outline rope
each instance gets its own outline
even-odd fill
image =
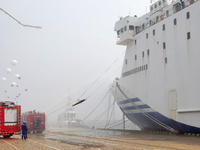
[[[65,105],[54,111],[47,115],[45,116],[48,116],[52,114],[65,107],[68,105],[72,104],[74,102],[70,102],[72,103],[69,103]]]
[[[102,84],[95,90],[86,98],[88,98],[92,95],[104,84],[117,72],[121,67],[121,66],[108,78],[106,78],[108,79],[104,81],[103,84]]]
[[[98,107],[103,101],[111,89],[109,89],[105,96],[103,98],[100,102],[91,113],[82,120],[83,121],[91,115]]]
[[[79,100],[80,98],[81,97],[94,85],[106,72],[112,67],[115,62],[116,64],[117,59],[118,61],[119,59],[125,52],[125,50],[111,65],[100,75],[102,76],[100,76],[89,86],[90,87],[85,90],[87,91],[84,91],[80,97],[79,96]]]
[[[111,91],[109,94],[109,98],[108,105],[109,107],[111,100]],[[109,109],[107,114],[106,121],[106,125],[109,119]]]
[[[1,9],[2,11],[13,19],[21,25],[25,27],[29,27],[41,29],[43,28],[39,26],[25,25],[23,24],[12,16],[4,10],[1,8],[0,7],[0,11]]]
[[[85,124],[89,125],[96,123],[100,118],[101,118],[105,115],[107,110],[106,109],[103,113],[93,120],[88,123]]]
[[[114,108],[115,101],[114,100],[112,109],[111,114],[109,120],[106,125],[104,129],[109,125],[113,112]]]
[[[110,108],[107,108],[105,111],[92,121],[86,124],[90,124],[88,125],[93,124],[96,122],[106,114],[107,110],[111,108],[110,107],[113,107],[112,106],[112,104],[108,107]]]
[[[119,120],[117,121],[112,123],[107,126],[109,126],[117,123],[122,121],[123,120]],[[106,129],[105,127],[104,129]]]
[[[111,127],[110,127],[106,129],[110,129],[120,125],[124,123],[124,120],[123,122]],[[125,122],[126,122],[130,120],[126,120]]]
[[[106,82],[111,78],[114,73],[118,71],[121,67],[120,67],[108,78],[106,79],[108,80],[105,80],[103,84],[102,84],[94,91],[93,92],[93,93],[89,95],[86,99],[88,98],[92,95],[104,84],[105,84],[105,82]],[[52,114],[65,107],[68,105],[69,105],[75,102],[77,100],[72,101],[72,102],[67,104],[64,106],[63,106],[60,108],[47,115],[48,117],[51,113]],[[84,117],[84,119],[85,119],[85,118]]]
[[[110,79],[113,75],[114,74],[122,67],[119,67],[113,74],[103,82],[103,84],[102,84],[88,96],[86,99],[90,97],[92,95],[104,84]],[[69,103],[66,105],[58,109],[47,115],[48,116],[52,114],[65,107],[70,104],[74,103],[76,101],[71,101],[73,102]],[[102,75],[86,90],[79,98],[85,93],[87,92],[92,85],[96,82],[97,82],[98,79],[99,81],[99,79]],[[125,50],[113,63],[109,68],[121,57],[121,55],[125,53]],[[108,69],[104,72],[105,73]],[[86,119],[85,117],[84,120]]]
[[[108,109],[108,114],[105,127],[104,129],[109,125],[111,117],[110,118],[108,122],[109,115],[109,111]],[[116,93],[116,89],[115,91],[114,96],[114,103],[115,101]],[[110,103],[110,96],[109,98],[109,105]],[[112,117],[112,114],[113,110],[112,110],[111,115]],[[114,106],[113,104],[113,108],[114,110]],[[111,89],[111,88],[110,87],[110,89]]]
[[[133,116],[132,119],[134,121],[134,123],[138,124],[137,125],[145,127],[145,125],[139,121],[136,117]],[[115,94],[116,96],[116,92],[117,88],[115,88]],[[124,113],[122,109],[119,107],[123,113]],[[130,121],[131,119],[130,119],[127,117]],[[114,97],[116,97],[115,95]]]
[[[135,106],[134,107],[141,111],[142,113],[143,114],[148,118],[154,122],[167,130],[171,131],[172,132],[178,132],[174,130],[174,129],[167,125],[158,120],[152,116],[147,113],[143,111],[142,110],[142,109],[138,107],[135,103],[131,101],[129,97],[122,91],[117,82],[116,84],[117,86],[120,91],[130,102],[131,103]]]

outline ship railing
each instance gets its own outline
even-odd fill
[[[176,13],[197,2],[198,1],[200,0],[189,0],[185,2],[184,5],[178,4],[177,3],[170,8],[166,11],[166,15],[162,17],[164,18],[163,19],[161,18],[162,14],[159,18],[160,19],[154,18],[152,19],[147,22],[142,24],[142,25],[136,27],[136,32],[133,36],[138,34],[152,26],[165,19]],[[154,22],[152,21],[153,19],[157,21]]]

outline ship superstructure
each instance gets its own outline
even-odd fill
[[[135,17],[128,16],[120,19],[115,25],[115,30],[117,33],[117,44],[126,46],[126,52],[122,72],[120,79],[116,79],[112,85],[114,97],[119,106],[126,116],[139,127],[143,130],[166,131],[184,133],[200,133],[200,66],[199,68],[200,61],[199,57],[200,53],[199,49],[200,45],[199,39],[200,31],[200,21],[199,17],[200,11],[200,0],[177,0],[169,4],[166,0],[159,0],[150,6],[150,12],[140,17],[134,16]]]
[[[80,127],[81,125],[81,120],[76,118],[76,113],[74,107],[69,107],[65,109],[65,111],[58,116],[58,123],[60,127]]]

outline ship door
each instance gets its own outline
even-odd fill
[[[177,94],[176,90],[171,90],[173,91],[169,91],[168,96],[168,106],[170,114],[170,119],[176,120],[176,116],[177,104]]]

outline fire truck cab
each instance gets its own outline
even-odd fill
[[[21,123],[20,125],[21,119],[21,107],[20,105],[16,105],[14,102],[8,101],[0,101],[0,135],[4,137],[4,138],[8,138],[14,134],[18,135],[21,134]]]

